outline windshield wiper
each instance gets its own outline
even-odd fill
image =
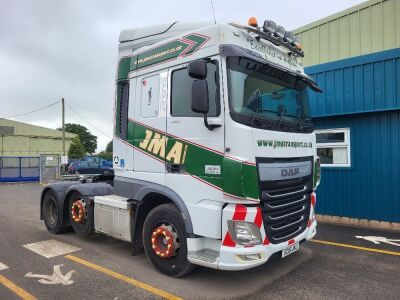
[[[274,126],[274,124],[269,121],[266,119],[265,118],[265,123],[261,122],[257,122],[258,124],[255,123],[256,119],[259,115],[257,114],[260,112],[270,112],[274,113],[274,111],[260,108],[257,108],[252,117],[250,121],[250,125],[255,125],[264,128],[273,128]]]
[[[297,125],[298,129],[302,129],[303,125],[303,123],[302,125],[303,121],[307,120],[311,120],[311,118],[309,117],[300,116],[298,117],[298,121]],[[309,127],[308,125],[307,127]]]
[[[252,117],[250,121],[250,124],[254,125],[254,122],[257,115],[261,110],[262,112],[262,109],[258,108],[257,108]]]
[[[278,108],[277,115],[279,116],[278,120],[275,126],[276,129],[279,129],[279,125],[280,126],[283,114],[287,112],[286,107],[284,105],[280,104],[279,103]]]

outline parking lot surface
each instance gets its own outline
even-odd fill
[[[186,277],[179,279],[169,278],[157,272],[147,260],[144,254],[132,257],[130,244],[96,234],[88,238],[80,238],[72,232],[56,235],[48,233],[42,221],[39,220],[39,202],[42,186],[38,184],[1,184],[0,192],[0,299],[176,299],[229,299],[349,299],[400,299],[400,233],[355,228],[322,224],[318,224],[318,233],[313,241],[302,244],[299,251],[283,259],[278,256],[272,258],[265,265],[247,271],[233,272],[220,271],[199,267]]]

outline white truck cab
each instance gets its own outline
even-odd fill
[[[132,243],[134,255],[143,249],[151,262],[163,273],[177,277],[185,275],[196,265],[225,270],[243,270],[265,263],[272,254],[281,251],[283,257],[299,249],[299,244],[316,235],[315,205],[316,199],[315,190],[319,182],[320,173],[307,97],[308,92],[321,92],[315,82],[304,73],[301,61],[303,53],[294,35],[271,21],[265,21],[261,29],[253,18],[248,25],[201,23],[174,23],[122,31],[119,41],[119,54],[116,80],[113,155],[115,176],[110,185],[103,183],[57,183],[46,186],[42,195],[42,216],[49,231],[56,233],[71,225],[78,234],[87,235],[94,231],[103,233]],[[51,216],[51,211],[58,211],[58,217]]]

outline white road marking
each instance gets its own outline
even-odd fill
[[[400,242],[400,239],[387,239],[386,237],[372,236],[354,236],[357,238],[366,240],[371,242],[375,244],[379,244],[384,243],[392,245],[399,246],[400,248],[400,243],[394,243],[396,242]]]
[[[74,281],[70,279],[72,275],[75,271],[73,270],[69,271],[66,275],[62,275],[60,268],[60,267],[64,265],[57,265],[53,266],[53,273],[54,274],[50,275],[32,274],[32,272],[26,273],[25,277],[37,278],[41,278],[37,281],[43,284],[51,284],[51,285],[55,284],[70,285],[74,283]]]
[[[80,248],[71,245],[52,239],[53,240],[49,240],[28,244],[22,246],[38,254],[47,258],[50,258],[70,253],[81,250]]]
[[[4,270],[9,268],[9,267],[1,262],[0,263],[0,270]]]

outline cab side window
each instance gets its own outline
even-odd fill
[[[191,108],[191,102],[192,84],[195,79],[191,78],[188,74],[187,67],[182,69],[179,69],[172,72],[171,107],[171,115],[175,117],[202,117],[202,114],[193,112]],[[214,61],[207,64],[207,77],[209,97],[209,111],[207,116],[212,117],[217,117],[220,113],[220,109],[218,89],[218,77],[216,61]]]
[[[160,78],[159,74],[151,76],[141,79],[141,117],[145,118],[152,117],[157,117],[159,112],[159,107],[160,85]]]

